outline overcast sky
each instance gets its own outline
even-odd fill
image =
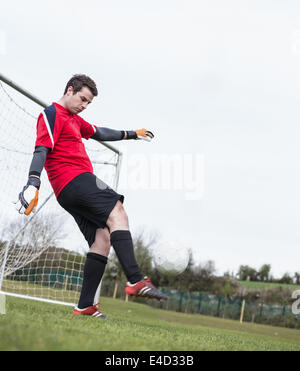
[[[97,82],[100,94],[82,117],[92,122],[118,129],[148,128],[156,135],[152,143],[136,142],[121,143],[124,156],[120,187],[126,198],[125,206],[128,213],[132,232],[142,226],[148,231],[157,231],[163,239],[180,241],[191,247],[196,261],[203,262],[213,259],[220,274],[227,270],[236,272],[240,264],[248,264],[258,269],[263,263],[270,263],[275,276],[300,271],[299,192],[299,175],[300,31],[300,6],[298,1],[244,0],[158,0],[146,1],[142,0],[22,1],[2,1],[0,7],[0,68],[1,72],[47,102],[57,101],[61,97],[66,81],[75,73],[87,73]]]

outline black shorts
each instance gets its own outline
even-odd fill
[[[90,247],[94,243],[96,231],[99,228],[103,228],[107,227],[106,222],[110,214],[119,199],[123,204],[124,196],[117,193],[111,188],[91,173],[82,173],[66,185],[58,196],[57,199],[60,205],[69,213],[73,216]]]

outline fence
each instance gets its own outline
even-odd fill
[[[179,312],[212,316],[229,319],[238,320],[246,322],[259,323],[292,328],[300,328],[300,315],[293,315],[291,305],[283,305],[267,304],[260,302],[255,302],[245,301],[243,306],[243,299],[238,298],[232,299],[220,296],[212,295],[205,293],[191,293],[180,291],[166,289],[162,289],[163,293],[167,294],[169,299],[166,301],[147,300],[146,303],[150,306],[166,310],[170,310]],[[103,282],[101,294],[104,296],[113,297],[126,300],[125,289],[124,283],[119,283]],[[145,303],[145,299],[134,298],[129,300],[137,302]]]

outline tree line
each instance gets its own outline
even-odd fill
[[[300,272],[295,272],[293,276],[288,273],[284,273],[282,277],[276,279],[271,273],[271,264],[263,264],[258,270],[248,265],[240,265],[237,275],[238,279],[242,281],[263,282],[273,283],[288,284],[300,284]]]

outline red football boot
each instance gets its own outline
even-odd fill
[[[76,315],[86,315],[91,316],[96,318],[100,318],[104,319],[108,317],[107,316],[103,314],[99,308],[98,309],[98,304],[101,304],[99,303],[96,304],[83,309],[75,308],[74,307],[73,314]]]
[[[138,297],[142,297],[160,300],[166,300],[169,298],[165,295],[154,286],[149,278],[145,277],[144,280],[142,280],[134,284],[129,284],[131,283],[127,282],[125,291],[129,296]]]

